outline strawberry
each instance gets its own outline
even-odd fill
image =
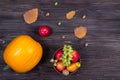
[[[58,71],[62,71],[66,68],[65,67],[60,60],[58,63],[57,61],[56,68]]]
[[[71,53],[73,57],[71,61],[72,62],[77,62],[80,58],[79,52],[78,52],[75,50],[74,49],[72,53]]]
[[[59,61],[61,61],[62,60],[63,50],[58,50],[55,54],[55,58]]]

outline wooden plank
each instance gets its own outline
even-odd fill
[[[76,1],[70,0],[59,0],[59,5],[55,7],[53,3],[57,0],[31,0],[27,1],[23,0],[1,0],[0,3],[0,80],[51,80],[49,79],[56,80],[75,80],[73,79],[80,80],[120,80],[120,47],[120,0],[74,0]],[[9,42],[15,37],[21,34],[27,34],[33,37],[34,39],[42,44],[44,49],[44,55],[41,61],[33,70],[29,72],[24,74],[20,74],[16,73],[11,70],[4,71],[3,68],[5,64],[3,60],[3,53],[4,49]],[[49,61],[52,57],[53,54],[56,49],[64,45],[65,44],[70,44],[81,53],[82,67],[77,72],[72,75],[65,77],[61,75],[56,73],[52,66],[52,65]],[[23,18],[23,14],[25,11],[35,7],[39,8],[39,17],[36,23],[29,25],[24,22]],[[88,28],[88,32],[86,37],[85,38],[81,40],[76,38],[73,33],[74,28],[79,26],[85,26]],[[47,25],[51,27],[52,29],[52,34],[48,37],[44,38],[40,37],[37,31],[40,25]],[[65,17],[66,12],[70,11],[71,10],[77,10],[77,14],[75,16],[72,20],[67,20]],[[48,17],[44,16],[45,12],[50,12],[50,16]],[[59,21],[63,22],[61,26],[58,26],[57,23]],[[83,15],[87,15],[85,19],[81,19]],[[86,42],[88,43],[88,47],[83,46]],[[1,40],[5,41],[4,45]]]

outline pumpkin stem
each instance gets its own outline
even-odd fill
[[[7,65],[2,69],[5,71],[7,71],[10,67]]]

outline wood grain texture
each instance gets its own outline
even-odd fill
[[[120,80],[120,0],[66,0],[15,0],[0,0],[0,80],[75,80],[73,79],[80,80]],[[42,44],[44,49],[44,54],[42,60],[33,70],[29,72],[24,74],[20,74],[16,73],[11,70],[4,71],[3,68],[5,64],[3,60],[3,53],[4,49],[9,42],[16,36],[22,34],[27,34],[33,37],[34,39]],[[81,53],[82,62],[82,66],[77,72],[70,76],[66,77],[56,73],[52,66],[52,65],[49,61],[51,58],[55,50],[60,47],[64,45],[65,44],[70,44]],[[39,8],[39,17],[36,23],[29,25],[24,22],[23,18],[23,14],[25,11],[35,7]],[[85,26],[88,28],[88,32],[86,37],[84,39],[80,40],[76,38],[75,37],[73,33],[74,28],[80,26]],[[52,29],[52,33],[49,37],[43,38],[38,35],[38,31],[37,31],[40,25],[49,25]],[[72,20],[67,20],[65,17],[66,12],[70,11],[71,10],[77,10],[77,14],[75,16]],[[51,13],[50,14],[49,18],[43,15],[47,12]],[[57,26],[57,24],[58,20],[59,21],[63,22],[61,26]],[[58,1],[59,5],[55,7],[54,5],[54,1]],[[84,47],[84,43],[88,42],[88,47]],[[84,15],[86,15],[86,19],[84,19],[80,18]]]

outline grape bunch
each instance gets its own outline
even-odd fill
[[[73,50],[71,46],[69,45],[64,45],[63,49],[62,62],[64,66],[69,66],[71,64],[72,56],[71,54]]]

